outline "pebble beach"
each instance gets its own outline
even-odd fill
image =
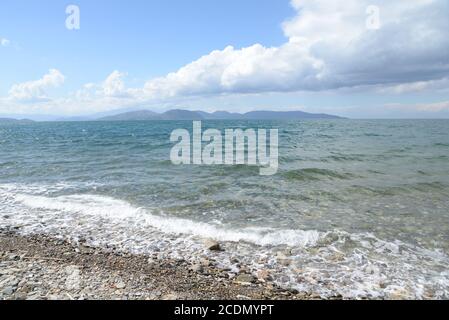
[[[271,299],[277,300],[318,299],[318,296],[300,294],[294,290],[284,290],[270,282],[268,274],[261,272],[256,276],[243,272],[232,276],[227,271],[216,268],[213,260],[203,261],[197,266],[182,260],[160,260],[152,256],[127,254],[108,251],[79,244],[75,245],[63,240],[56,239],[43,235],[23,236],[11,231],[1,230],[0,235],[0,300],[7,300],[122,300],[197,300],[210,299],[239,300],[256,299],[260,300]]]

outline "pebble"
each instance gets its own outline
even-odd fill
[[[255,282],[256,281],[255,277],[249,274],[241,274],[236,277],[235,282],[241,284],[250,284]]]
[[[265,281],[263,282],[267,281],[272,280],[272,278],[270,274],[267,270],[260,270],[258,271],[257,272],[257,278],[261,281]]]
[[[165,294],[167,295],[163,295],[162,298],[161,296],[162,300],[166,300],[171,301],[179,299],[177,298],[179,297],[175,294]]]
[[[231,299],[237,297],[241,299],[249,298],[258,300],[266,296],[274,298],[282,296],[272,290],[273,286],[269,270],[251,270],[234,257],[232,261],[239,264],[242,273],[238,273],[237,267],[230,268],[220,264],[219,255],[210,257],[200,255],[191,266],[182,257],[160,261],[155,259],[156,255],[168,255],[168,251],[156,253],[151,257],[127,255],[116,255],[113,249],[103,250],[80,245],[72,246],[66,242],[62,242],[43,237],[26,237],[2,235],[0,230],[0,299],[42,300],[47,299],[85,299],[92,300],[115,299],[165,299],[169,300],[186,299]],[[206,244],[207,250],[222,250],[218,242],[212,240]],[[38,257],[51,257],[56,260],[45,259]],[[79,253],[74,253],[75,247]],[[258,277],[251,274],[254,271]]]
[[[213,262],[206,258],[204,258],[200,260],[200,264],[205,267],[208,267],[213,266]]]
[[[191,270],[194,272],[198,273],[202,273],[203,271],[203,266],[199,264],[195,264],[191,266],[190,269]]]
[[[123,289],[126,288],[126,284],[122,281],[121,280],[116,283],[115,284],[115,288],[119,289]]]
[[[17,261],[20,260],[20,256],[15,254],[11,254],[8,256],[9,260]]]
[[[292,264],[292,260],[287,258],[278,258],[279,265],[280,263],[283,266],[287,267],[291,265]]]
[[[9,287],[5,287],[2,291],[3,294],[6,295],[11,295],[15,292],[15,288],[11,287],[13,286],[7,286]]]
[[[220,251],[222,250],[220,244],[216,241],[212,239],[205,239],[204,242],[204,244],[208,250],[213,251]]]

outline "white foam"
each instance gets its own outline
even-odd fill
[[[442,251],[426,249],[398,241],[389,242],[379,239],[373,234],[353,234],[335,230],[326,232],[264,228],[231,228],[232,222],[202,222],[156,214],[157,210],[139,208],[128,202],[105,196],[90,194],[78,194],[59,196],[50,196],[72,191],[72,186],[0,185],[0,227],[19,226],[19,230],[25,234],[44,233],[73,240],[85,239],[90,245],[141,254],[154,254],[194,261],[204,255],[213,255],[198,241],[198,237],[211,238],[224,242],[226,251],[218,254],[220,263],[237,271],[231,260],[237,257],[242,265],[249,266],[253,271],[261,268],[270,270],[276,282],[283,286],[296,288],[303,291],[317,293],[324,297],[340,294],[346,298],[370,297],[375,298],[386,298],[404,295],[409,298],[434,298],[447,299],[449,295],[449,272],[443,271],[449,263],[447,255]],[[286,266],[278,261],[277,255],[279,247],[292,249],[291,265]],[[87,186],[81,186],[85,191]]]
[[[231,229],[215,226],[207,223],[178,218],[163,216],[158,216],[153,214],[147,210],[135,207],[127,202],[108,197],[96,195],[78,195],[62,196],[54,198],[22,194],[17,194],[14,199],[31,208],[72,212],[94,216],[100,216],[112,219],[136,219],[144,223],[149,227],[155,228],[163,233],[191,235],[206,238],[212,238],[219,241],[236,242],[243,241],[263,246],[274,245],[305,246],[312,246],[316,244],[323,235],[319,231],[287,230],[282,230],[267,228],[253,228]]]

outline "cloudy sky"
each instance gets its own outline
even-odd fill
[[[41,1],[3,0],[0,5],[0,115],[84,115],[120,109],[150,109],[156,111],[177,108],[212,111],[216,110],[245,111],[261,109],[323,112],[357,118],[449,118],[449,0],[231,0],[221,1],[199,0],[189,1],[179,0],[77,1],[45,0]],[[75,4],[79,9],[79,29],[77,29],[76,11],[66,11],[69,4]]]

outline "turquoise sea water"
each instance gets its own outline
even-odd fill
[[[201,239],[210,237],[222,241],[226,250],[212,257],[235,273],[242,264],[250,266],[251,270],[268,269],[280,284],[328,296],[340,294],[346,297],[380,297],[449,298],[449,120],[321,120],[311,121],[203,121],[204,128],[279,128],[279,171],[275,176],[260,177],[258,167],[173,165],[170,161],[170,133],[177,128],[193,128],[189,121],[149,122],[108,122],[38,123],[23,125],[0,125],[0,228],[16,227],[22,233],[46,233],[76,240],[83,239],[94,245],[112,247],[128,251],[179,257],[194,260],[209,253],[201,246]]]

